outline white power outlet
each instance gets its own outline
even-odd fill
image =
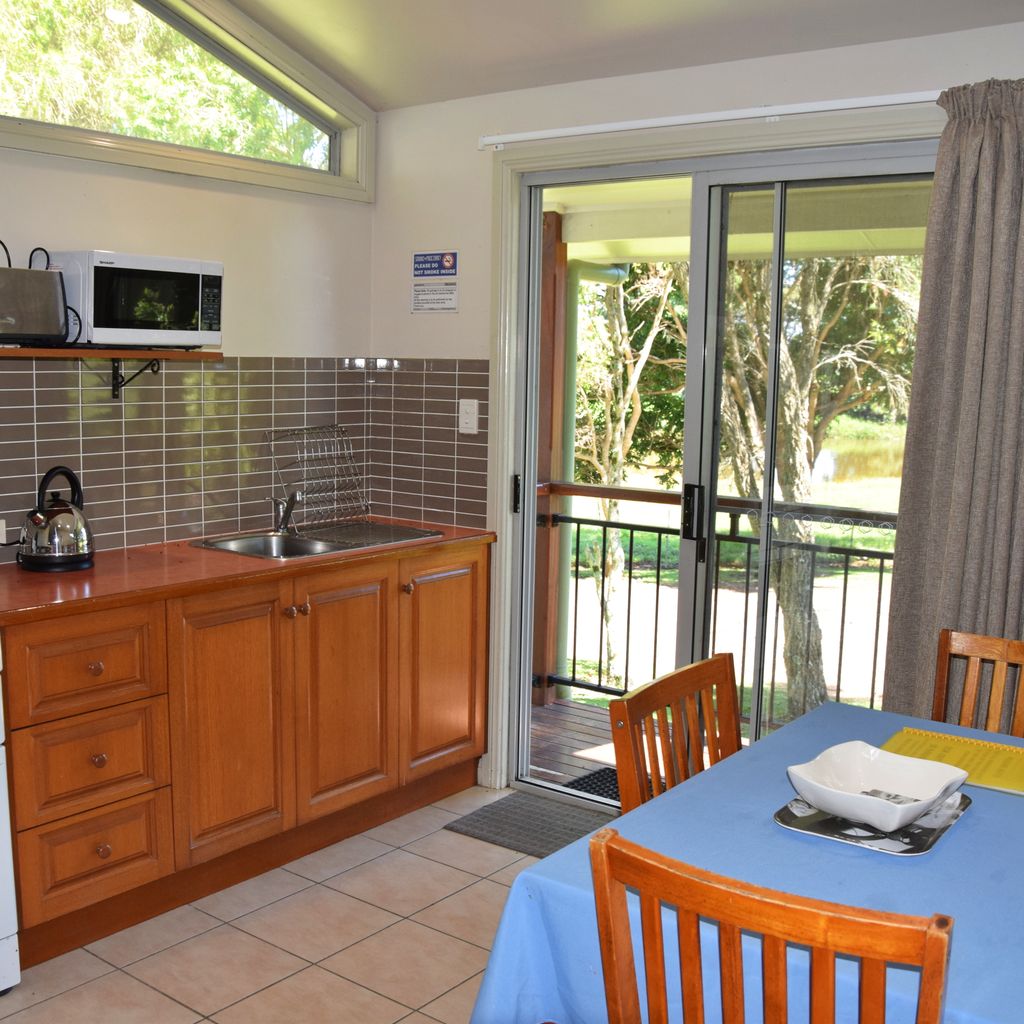
[[[7,539],[6,534],[6,522],[2,519],[0,519],[0,545],[5,544]]]
[[[460,399],[458,405],[458,433],[463,434],[477,434],[479,430],[478,422],[479,416],[479,401],[474,399]]]

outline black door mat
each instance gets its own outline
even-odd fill
[[[482,807],[446,825],[446,829],[537,857],[544,857],[608,823],[615,817],[612,813],[585,808],[531,793],[517,792]]]
[[[620,801],[620,796],[616,769],[612,767],[603,767],[578,777],[565,784],[566,788],[616,801]]]

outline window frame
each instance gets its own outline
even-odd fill
[[[85,159],[366,202],[374,200],[376,115],[368,106],[252,20],[218,0],[134,0],[140,6],[164,20],[330,136],[330,170],[324,171],[179,145],[0,115],[0,147]]]

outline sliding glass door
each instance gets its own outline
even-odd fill
[[[906,409],[913,357],[918,287],[934,147],[918,145],[764,157],[538,175],[524,183],[524,253],[531,273],[523,306],[529,330],[523,343],[522,620],[518,627],[517,779],[614,800],[614,767],[606,704],[667,670],[722,650],[734,653],[747,740],[829,699],[879,706]]]

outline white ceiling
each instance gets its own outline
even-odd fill
[[[379,110],[530,87],[958,31],[1024,20],[1022,0],[232,0],[235,6],[337,80],[374,109]]]

